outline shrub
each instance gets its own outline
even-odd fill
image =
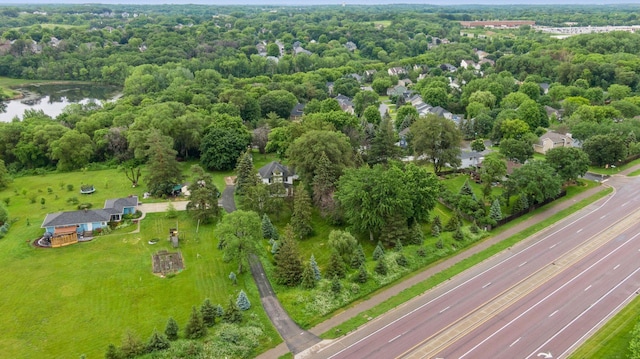
[[[68,184],[66,185],[67,191],[69,191],[70,192],[74,190],[74,185],[72,184]]]
[[[92,208],[92,203],[84,202],[86,203],[81,203],[77,206],[78,210],[83,210],[87,209],[87,210]]]
[[[79,199],[76,197],[71,197],[69,198],[65,201],[69,204],[77,205],[79,203]]]
[[[171,316],[168,320],[166,327],[164,332],[168,339],[173,341],[174,340],[178,339],[178,335],[179,329],[177,322]]]

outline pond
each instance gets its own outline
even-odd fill
[[[21,119],[25,110],[41,110],[47,115],[54,118],[61,114],[66,106],[73,104],[86,104],[92,101],[99,103],[102,101],[111,101],[117,99],[120,95],[120,89],[116,87],[93,84],[41,84],[21,87],[15,89],[23,94],[23,98],[2,102],[0,104],[0,121],[5,122],[12,121],[15,116]]]

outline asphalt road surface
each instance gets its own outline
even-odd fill
[[[305,355],[306,358],[536,358],[564,358],[636,294],[640,287],[640,183],[638,178],[614,177],[607,182],[617,190],[611,195],[513,247],[493,257],[373,321],[359,330]]]

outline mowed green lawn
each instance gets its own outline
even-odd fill
[[[123,173],[113,170],[103,170],[18,178],[0,194],[0,199],[10,197],[8,209],[11,217],[17,219],[6,237],[0,240],[0,266],[5,274],[1,278],[0,323],[4,324],[0,342],[4,358],[76,358],[83,354],[90,358],[102,357],[109,343],[119,345],[126,330],[130,329],[146,341],[154,329],[163,330],[169,316],[174,317],[182,328],[186,324],[192,305],[199,306],[207,297],[225,307],[231,295],[234,299],[241,288],[246,291],[252,304],[251,312],[256,313],[267,335],[260,348],[273,346],[281,341],[262,309],[256,287],[249,273],[238,276],[238,285],[234,287],[228,278],[229,273],[236,270],[236,265],[222,262],[222,255],[213,236],[214,225],[200,226],[196,234],[196,223],[183,212],[178,219],[167,219],[164,213],[150,214],[142,221],[140,233],[131,233],[137,226],[127,227],[88,242],[55,249],[34,248],[27,244],[29,240],[39,237],[43,232],[40,226],[47,212],[75,209],[65,199],[76,196],[82,202],[92,202],[95,208],[102,208],[105,199],[137,194],[141,198],[145,187],[132,188]],[[183,239],[180,248],[187,269],[171,278],[161,278],[152,274],[151,255],[161,249],[172,250],[168,241],[168,229],[177,225]],[[97,191],[91,195],[79,195],[81,183],[95,185]],[[160,242],[154,245],[147,244],[151,238],[161,238]],[[67,191],[66,184],[74,184],[73,192]],[[29,203],[32,195],[36,195],[36,203]],[[45,197],[44,209],[39,201]]]

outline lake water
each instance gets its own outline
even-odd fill
[[[12,121],[15,116],[21,119],[25,110],[41,110],[47,115],[54,118],[61,114],[66,106],[73,104],[86,104],[93,101],[99,104],[103,101],[110,101],[115,99],[120,96],[120,89],[115,87],[98,85],[71,85],[67,84],[61,85],[45,84],[47,85],[31,85],[15,89],[25,94],[23,98],[7,101],[0,104],[0,121],[5,122]]]

